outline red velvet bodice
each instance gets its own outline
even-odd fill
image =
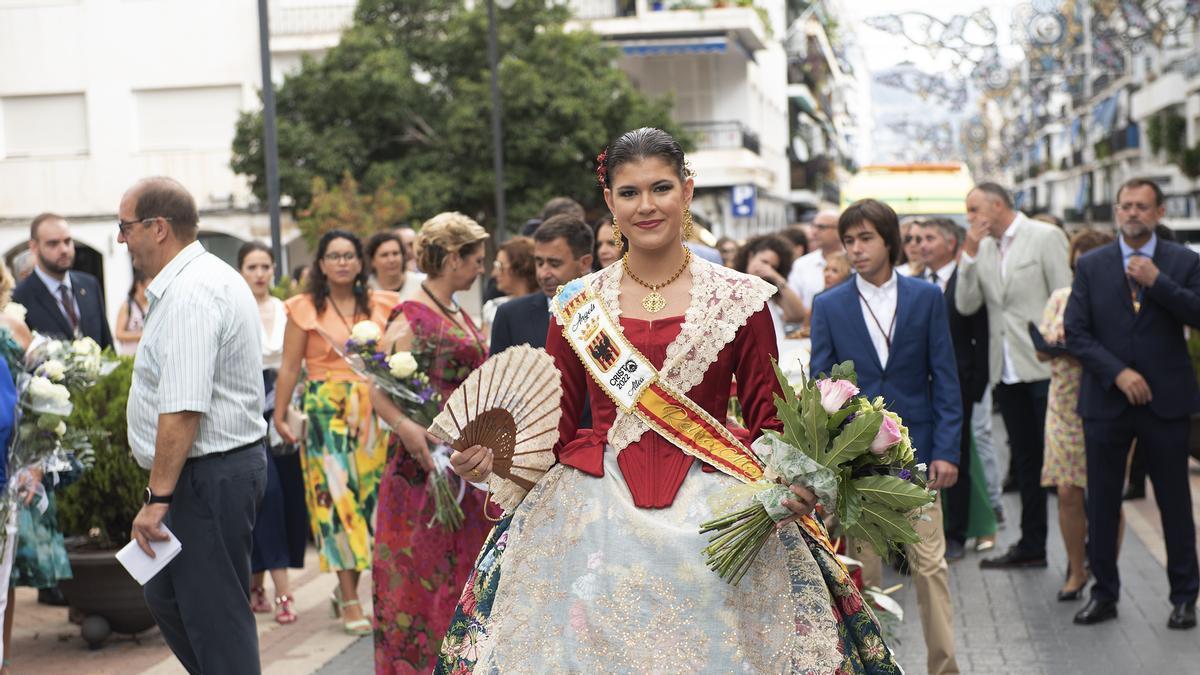
[[[773,323],[769,310],[765,307],[752,315],[733,340],[724,346],[702,381],[686,394],[719,421],[726,420],[732,381],[736,375],[736,389],[748,430],[732,429],[747,446],[766,428],[778,430],[781,426],[775,416],[773,397],[780,390],[770,360],[778,354]],[[554,358],[562,374],[563,412],[559,427],[560,439],[554,450],[560,462],[594,476],[604,475],[603,455],[608,432],[616,416],[615,404],[591,379],[565,339],[557,322],[552,320],[545,348]],[[671,505],[694,460],[653,431],[648,431],[619,454],[618,463],[636,506],[644,508],[665,508]],[[661,368],[669,345],[679,333],[685,317],[677,316],[648,321],[622,317],[620,323],[626,338],[657,368]],[[585,393],[591,401],[593,429],[577,429]]]

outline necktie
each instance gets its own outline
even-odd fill
[[[1142,305],[1142,301],[1144,292],[1144,288],[1138,283],[1128,276],[1126,276],[1130,291],[1132,307],[1135,315],[1139,313]],[[1135,257],[1145,255],[1140,251],[1134,251],[1129,257],[1125,264],[1128,268],[1128,262]]]
[[[60,298],[68,320],[73,331],[78,327],[78,319],[73,301],[68,288],[64,285],[60,285],[59,290]]]

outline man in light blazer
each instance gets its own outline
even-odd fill
[[[898,274],[893,266],[901,250],[898,219],[891,207],[868,198],[850,205],[838,220],[838,231],[857,275],[819,295],[813,300],[810,371],[828,373],[836,363],[853,360],[861,393],[869,398],[882,396],[889,408],[901,416],[908,429],[918,460],[927,464],[930,489],[945,490],[957,483],[962,421],[961,395],[945,300],[940,289],[926,281]],[[950,675],[960,673],[955,654],[953,613],[949,585],[940,497],[913,523],[921,541],[906,548],[912,566],[927,654],[927,671],[932,675]],[[880,585],[880,558],[867,546],[856,545],[853,555],[863,562],[864,582]]]
[[[1020,541],[1005,553],[981,561],[982,568],[1046,567],[1047,513],[1046,494],[1040,485],[1044,448],[1044,425],[1050,373],[1049,364],[1038,362],[1028,330],[1028,323],[1039,321],[1051,292],[1071,284],[1067,239],[1060,228],[1027,218],[1015,210],[1008,190],[994,183],[980,183],[967,195],[966,204],[970,226],[959,263],[955,303],[960,313],[970,315],[986,305],[989,327],[989,378],[1007,430],[1022,507]]]

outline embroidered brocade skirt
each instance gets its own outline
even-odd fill
[[[784,528],[765,545],[749,574],[734,588],[706,567],[701,550],[708,544],[698,525],[712,517],[707,498],[737,483],[723,474],[705,474],[695,463],[670,508],[653,510],[634,507],[613,452],[605,454],[605,476],[597,478],[560,464],[552,469],[529,494],[519,508],[492,530],[467,582],[440,654],[437,673],[607,672],[900,673],[878,625],[842,568],[798,528]]]

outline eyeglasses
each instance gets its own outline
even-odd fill
[[[903,243],[906,245],[913,243],[914,239],[915,238],[911,235],[903,237]]]
[[[324,261],[331,264],[344,263],[350,263],[355,261],[359,258],[357,254],[352,252],[346,253],[328,253],[323,256]]]
[[[131,221],[126,221],[118,220],[117,226],[120,234],[125,236],[131,230],[133,225],[144,223],[161,218],[167,222],[171,222],[172,218],[157,216]]]
[[[1144,213],[1152,211],[1156,205],[1139,203],[1124,202],[1117,205],[1118,210],[1125,212],[1136,211]]]
[[[492,266],[495,271],[504,271],[509,269],[509,265],[497,259],[493,262],[493,266]]]

